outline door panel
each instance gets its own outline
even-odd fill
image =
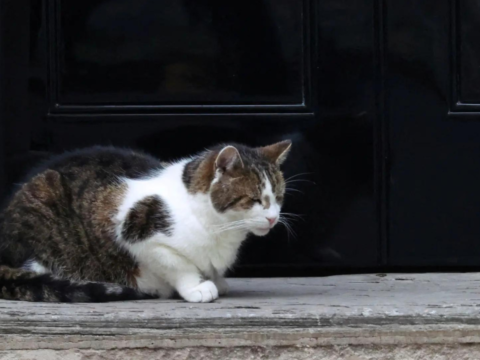
[[[172,0],[155,1],[147,0],[92,0],[79,2],[62,1],[50,10],[59,23],[55,31],[58,61],[55,81],[58,88],[57,104],[64,105],[146,105],[150,107],[162,105],[264,105],[273,104],[302,106],[304,102],[304,85],[308,85],[305,76],[306,49],[309,45],[306,20],[307,2],[282,0],[255,1],[249,0],[216,1]]]
[[[478,98],[475,87],[477,71],[472,68],[475,52],[480,54],[480,42],[474,40],[479,36],[473,32],[480,15],[475,1],[417,1],[411,0],[399,2],[386,0],[386,41],[388,48],[386,57],[387,77],[387,115],[389,122],[389,138],[391,151],[389,205],[390,220],[389,235],[389,259],[391,265],[422,266],[463,266],[480,264],[480,194],[478,187],[480,180],[480,118],[477,107],[473,105]]]
[[[455,0],[452,5],[452,43],[454,47],[452,51],[456,61],[455,67],[453,70],[456,74],[454,80],[457,81],[456,87],[459,92],[457,101],[466,105],[471,109],[480,110],[480,69],[478,65],[478,60],[480,56],[480,2],[473,0]]]

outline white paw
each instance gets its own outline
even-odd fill
[[[204,303],[211,302],[218,298],[219,294],[218,293],[218,289],[212,281],[206,281],[186,291],[182,292],[182,296],[186,301],[199,303],[200,302]]]
[[[228,294],[229,290],[229,286],[227,282],[224,278],[219,278],[215,280],[215,284],[217,287],[219,295],[224,295]]]

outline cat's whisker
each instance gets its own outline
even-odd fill
[[[304,192],[300,190],[293,188],[286,188],[285,191],[287,194],[290,190],[290,192],[298,192],[302,194],[304,194]]]
[[[284,218],[289,220],[294,221],[300,220],[305,221],[304,217],[300,214],[288,213],[280,213],[280,217],[284,217]]]
[[[260,220],[250,219],[246,219],[244,220],[239,220],[224,224],[221,224],[214,226],[215,228],[213,232],[215,234],[223,233],[224,232],[234,230],[239,230],[243,229],[248,230],[249,226],[259,224],[257,225],[262,225],[266,222]]]
[[[289,230],[289,231],[294,239],[296,239],[297,235],[292,226],[289,222],[284,220],[285,227],[286,226]]]
[[[231,231],[244,230],[248,230],[248,227],[244,226],[238,226],[240,227],[231,228],[223,230],[222,232]]]
[[[253,223],[262,224],[265,222],[261,220],[250,219],[246,221],[249,223]]]
[[[287,232],[287,238],[289,242],[290,240],[290,236],[295,239],[296,238],[296,234],[294,230],[293,230],[291,226],[286,219],[281,217],[279,220],[279,224],[280,222],[285,228]]]
[[[298,214],[285,212],[281,212],[280,214],[281,216],[284,215],[298,217],[302,217],[306,215],[304,214]]]
[[[291,218],[286,218],[284,219],[292,222],[295,222],[303,219]]]
[[[243,227],[246,228],[250,225],[255,224],[264,224],[262,223],[264,222],[251,219],[245,219],[247,220],[242,220],[230,223],[228,223],[223,226],[218,228],[217,230],[219,230],[223,231],[241,228]]]
[[[295,180],[285,181],[285,184],[289,184],[297,182],[307,182],[315,185],[317,184],[313,181],[305,179],[293,179]]]
[[[246,224],[235,224],[233,225],[226,226],[219,228],[217,228],[216,231],[221,231],[221,232],[225,231],[239,228],[246,227]]]
[[[285,179],[285,183],[286,182],[299,176],[306,175],[310,175],[314,173],[311,172],[307,172],[303,173],[299,173],[289,177],[290,178]]]
[[[226,231],[228,231],[234,229],[233,227],[229,228],[223,228],[214,230],[212,233],[217,234],[222,233]]]
[[[251,219],[245,219],[241,220],[233,221],[232,222],[221,224],[214,225],[212,226],[215,230],[216,232],[221,231],[221,232],[225,231],[239,228],[243,227],[247,227],[248,225],[257,224],[263,224],[264,222],[259,220]]]
[[[280,215],[280,219],[288,223],[290,221],[295,219],[290,218],[286,217],[290,215],[295,215],[297,214],[285,213],[281,213]]]
[[[212,227],[217,229],[221,229],[227,227],[239,224],[242,224],[240,223],[226,223],[228,224],[223,224],[213,225]]]
[[[215,234],[216,235],[224,233],[230,230],[234,230],[232,229],[224,229],[226,230],[217,231],[212,234]]]
[[[243,223],[246,221],[243,219],[241,220],[239,220],[225,223],[213,225],[215,227],[222,227],[231,225],[236,224]]]
[[[224,228],[218,230],[213,233],[217,234],[221,233],[231,230],[247,229],[247,226],[244,224],[240,224],[242,225],[238,225]]]

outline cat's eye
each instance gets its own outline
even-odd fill
[[[276,199],[277,203],[282,203],[284,199],[283,196],[276,196]]]
[[[262,204],[262,202],[260,198],[250,198],[252,202]]]

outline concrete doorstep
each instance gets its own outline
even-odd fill
[[[321,278],[246,279],[230,279],[231,293],[212,304],[191,304],[176,300],[164,300],[95,304],[58,304],[0,301],[0,359],[73,359],[313,359],[346,359],[350,360],[371,359],[480,359],[480,273],[464,274],[402,274],[337,276]]]

